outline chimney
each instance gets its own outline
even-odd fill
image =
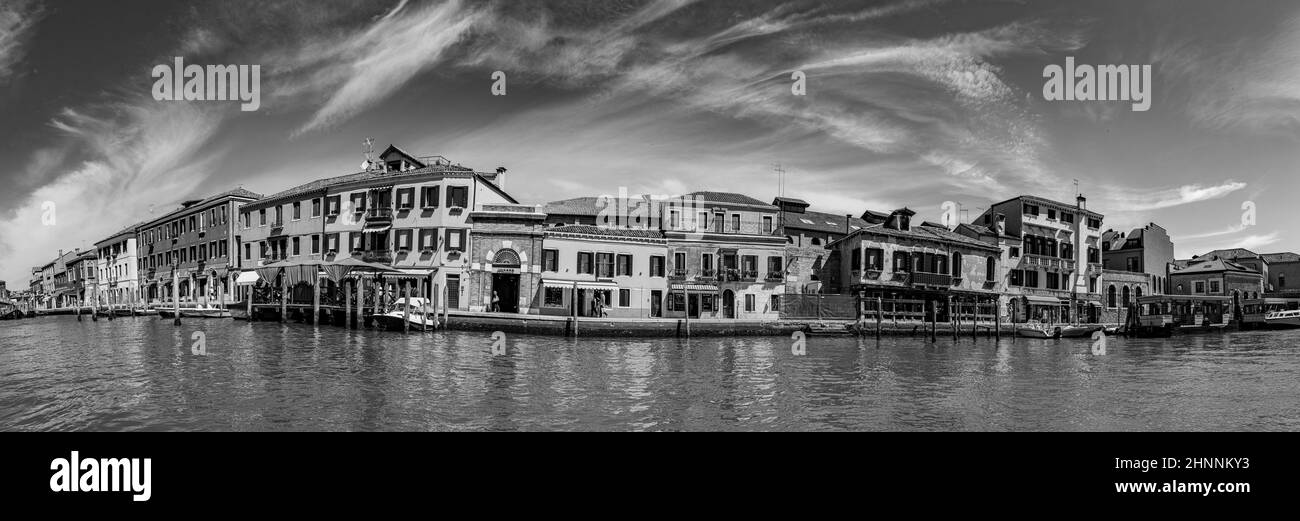
[[[505,190],[507,185],[505,184],[506,178],[506,173],[507,169],[504,167],[497,167],[496,171],[497,175],[495,180],[497,185],[500,189]]]
[[[1078,194],[1076,198],[1076,206],[1078,210],[1087,210],[1087,203],[1086,205],[1087,199],[1082,194]]]
[[[846,237],[850,233],[851,229],[850,227],[851,225],[852,214],[846,214],[845,229],[844,228]]]

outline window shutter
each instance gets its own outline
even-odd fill
[[[420,192],[421,197],[420,198],[420,205],[422,208],[427,206],[428,187],[421,187]]]

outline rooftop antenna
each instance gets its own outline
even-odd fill
[[[373,155],[373,148],[374,138],[368,137],[363,140],[364,148],[363,146],[365,160],[360,167],[364,170],[369,171],[374,168]]]
[[[1080,195],[1081,195],[1081,193],[1079,189],[1079,181],[1076,177],[1076,179],[1073,179],[1074,187],[1075,187],[1076,197]]]
[[[778,162],[773,164],[773,170],[778,174],[779,192],[779,196],[782,197],[784,196],[784,177],[786,172],[781,163]]]

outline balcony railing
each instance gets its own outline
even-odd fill
[[[674,279],[685,279],[687,275],[687,270],[683,269],[678,269],[676,270],[672,270],[669,274],[669,278]]]
[[[1041,267],[1053,269],[1060,269],[1070,271],[1074,271],[1077,264],[1075,260],[1032,254],[1025,254],[1021,261],[1020,265],[1024,267]]]
[[[393,209],[389,207],[375,207],[369,209],[366,214],[366,219],[369,221],[391,221],[393,217]]]
[[[912,285],[939,286],[948,286],[952,284],[952,279],[951,275],[920,272],[915,272],[911,274],[910,281]]]
[[[277,218],[273,219],[270,223],[271,228],[284,228],[284,220],[281,216],[281,218]]]
[[[717,276],[717,270],[711,269],[705,269],[701,271],[701,277],[706,278],[713,278]]]
[[[785,280],[785,271],[775,271],[773,272],[768,272],[766,275],[765,280],[771,282],[777,282]]]
[[[757,280],[758,276],[758,270],[742,270],[740,274],[742,281],[752,281]]]
[[[362,252],[361,258],[364,262],[385,263],[391,263],[393,258],[393,252],[390,250],[370,250]]]

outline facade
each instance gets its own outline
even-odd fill
[[[489,174],[454,164],[440,156],[413,156],[391,145],[363,172],[319,180],[274,195],[259,204],[250,205],[240,216],[240,255],[248,270],[279,259],[336,261],[351,258],[398,268],[404,273],[385,277],[390,283],[406,278],[418,284],[416,294],[429,296],[434,285],[448,290],[447,303],[451,309],[471,310],[471,295],[462,280],[469,268],[470,235],[469,214],[485,205],[519,204],[495,183],[505,180],[505,168]],[[314,217],[318,204],[324,215]]]
[[[1034,320],[1068,322],[1075,321],[1093,323],[1100,321],[1102,304],[1100,290],[1103,283],[1103,268],[1101,254],[1101,228],[1103,216],[1087,209],[1086,198],[1080,195],[1072,205],[1034,196],[1025,195],[994,204],[975,220],[975,224],[990,227],[1004,217],[1005,233],[1021,239],[1021,247],[1016,256],[1011,256],[1005,301],[1010,309],[1013,321]]]
[[[863,298],[911,301],[917,302],[911,307],[895,307],[895,311],[916,313],[918,318],[922,317],[929,302],[935,304],[940,321],[946,320],[952,301],[977,301],[986,303],[997,300],[1001,268],[999,260],[1002,253],[998,246],[950,230],[940,225],[925,224],[915,227],[911,221],[916,212],[903,207],[892,212],[884,223],[869,225],[831,244],[844,261],[840,269],[848,292]]]
[[[1300,297],[1300,255],[1289,252],[1265,254],[1260,255],[1268,267],[1268,274],[1265,282],[1266,286],[1266,291],[1269,296],[1282,297]]]
[[[1006,216],[998,213],[992,220],[992,226],[968,223],[959,224],[953,231],[959,234],[988,244],[998,249],[997,267],[995,275],[995,281],[992,285],[992,290],[999,294],[998,303],[998,315],[1010,319],[1014,318],[1012,314],[1011,299],[1005,295],[1009,292],[1011,280],[1011,267],[1020,261],[1023,249],[1023,241],[1021,237],[1011,235],[1006,232]],[[1024,306],[1020,306],[1015,309],[1023,310]]]
[[[666,266],[667,243],[662,232],[656,229],[604,228],[588,225],[570,225],[545,228],[539,259],[541,280],[533,298],[533,306],[539,314],[589,317],[596,316],[616,318],[646,318],[667,316],[663,309],[668,295]]]
[[[1113,272],[1143,273],[1150,276],[1150,294],[1165,294],[1169,270],[1174,261],[1174,246],[1165,228],[1150,222],[1144,227],[1135,229],[1127,234],[1109,229],[1102,234],[1102,261],[1104,269]]]
[[[1234,303],[1239,305],[1241,300],[1261,298],[1265,293],[1264,276],[1258,271],[1240,263],[1206,255],[1192,261],[1182,268],[1171,272],[1169,281],[1171,290],[1169,294],[1182,295],[1213,296],[1226,296],[1234,298]]]
[[[779,209],[777,234],[786,237],[787,280],[785,289],[789,293],[839,293],[842,284],[838,261],[828,244],[868,225],[883,222],[887,216],[868,211],[861,219],[848,215],[838,215],[808,210],[809,203],[796,198],[778,197],[771,203]]]
[[[140,286],[138,254],[137,226],[130,226],[95,243],[96,253],[96,288],[95,292],[97,305],[112,305],[117,306],[141,302],[139,290]]]
[[[231,302],[235,300],[233,289],[239,266],[236,237],[236,220],[241,206],[261,199],[261,195],[239,188],[202,199],[187,201],[180,208],[138,226],[140,289],[143,300],[150,302],[170,301],[177,296],[173,289],[173,276],[179,289],[178,300],[192,302]]]
[[[97,287],[98,259],[97,251],[80,252],[68,265],[69,279],[72,285],[74,298],[77,305],[94,302]]]
[[[543,215],[539,207],[526,205],[497,204],[483,205],[469,215],[467,221],[471,226],[469,261],[471,265],[464,278],[470,310],[492,311],[494,294],[497,302],[496,311],[509,313],[540,314],[545,307],[555,307],[554,302],[543,303],[542,274]]]
[[[1150,274],[1125,270],[1115,270],[1105,269],[1103,277],[1105,284],[1103,291],[1103,307],[1100,322],[1121,324],[1126,323],[1132,306],[1136,304],[1138,298],[1149,295],[1156,294],[1154,288],[1156,277]]]
[[[76,290],[74,286],[72,274],[68,268],[82,252],[76,250],[69,252],[60,251],[52,266],[53,290],[50,296],[50,306],[57,308],[73,306],[76,302]]]

